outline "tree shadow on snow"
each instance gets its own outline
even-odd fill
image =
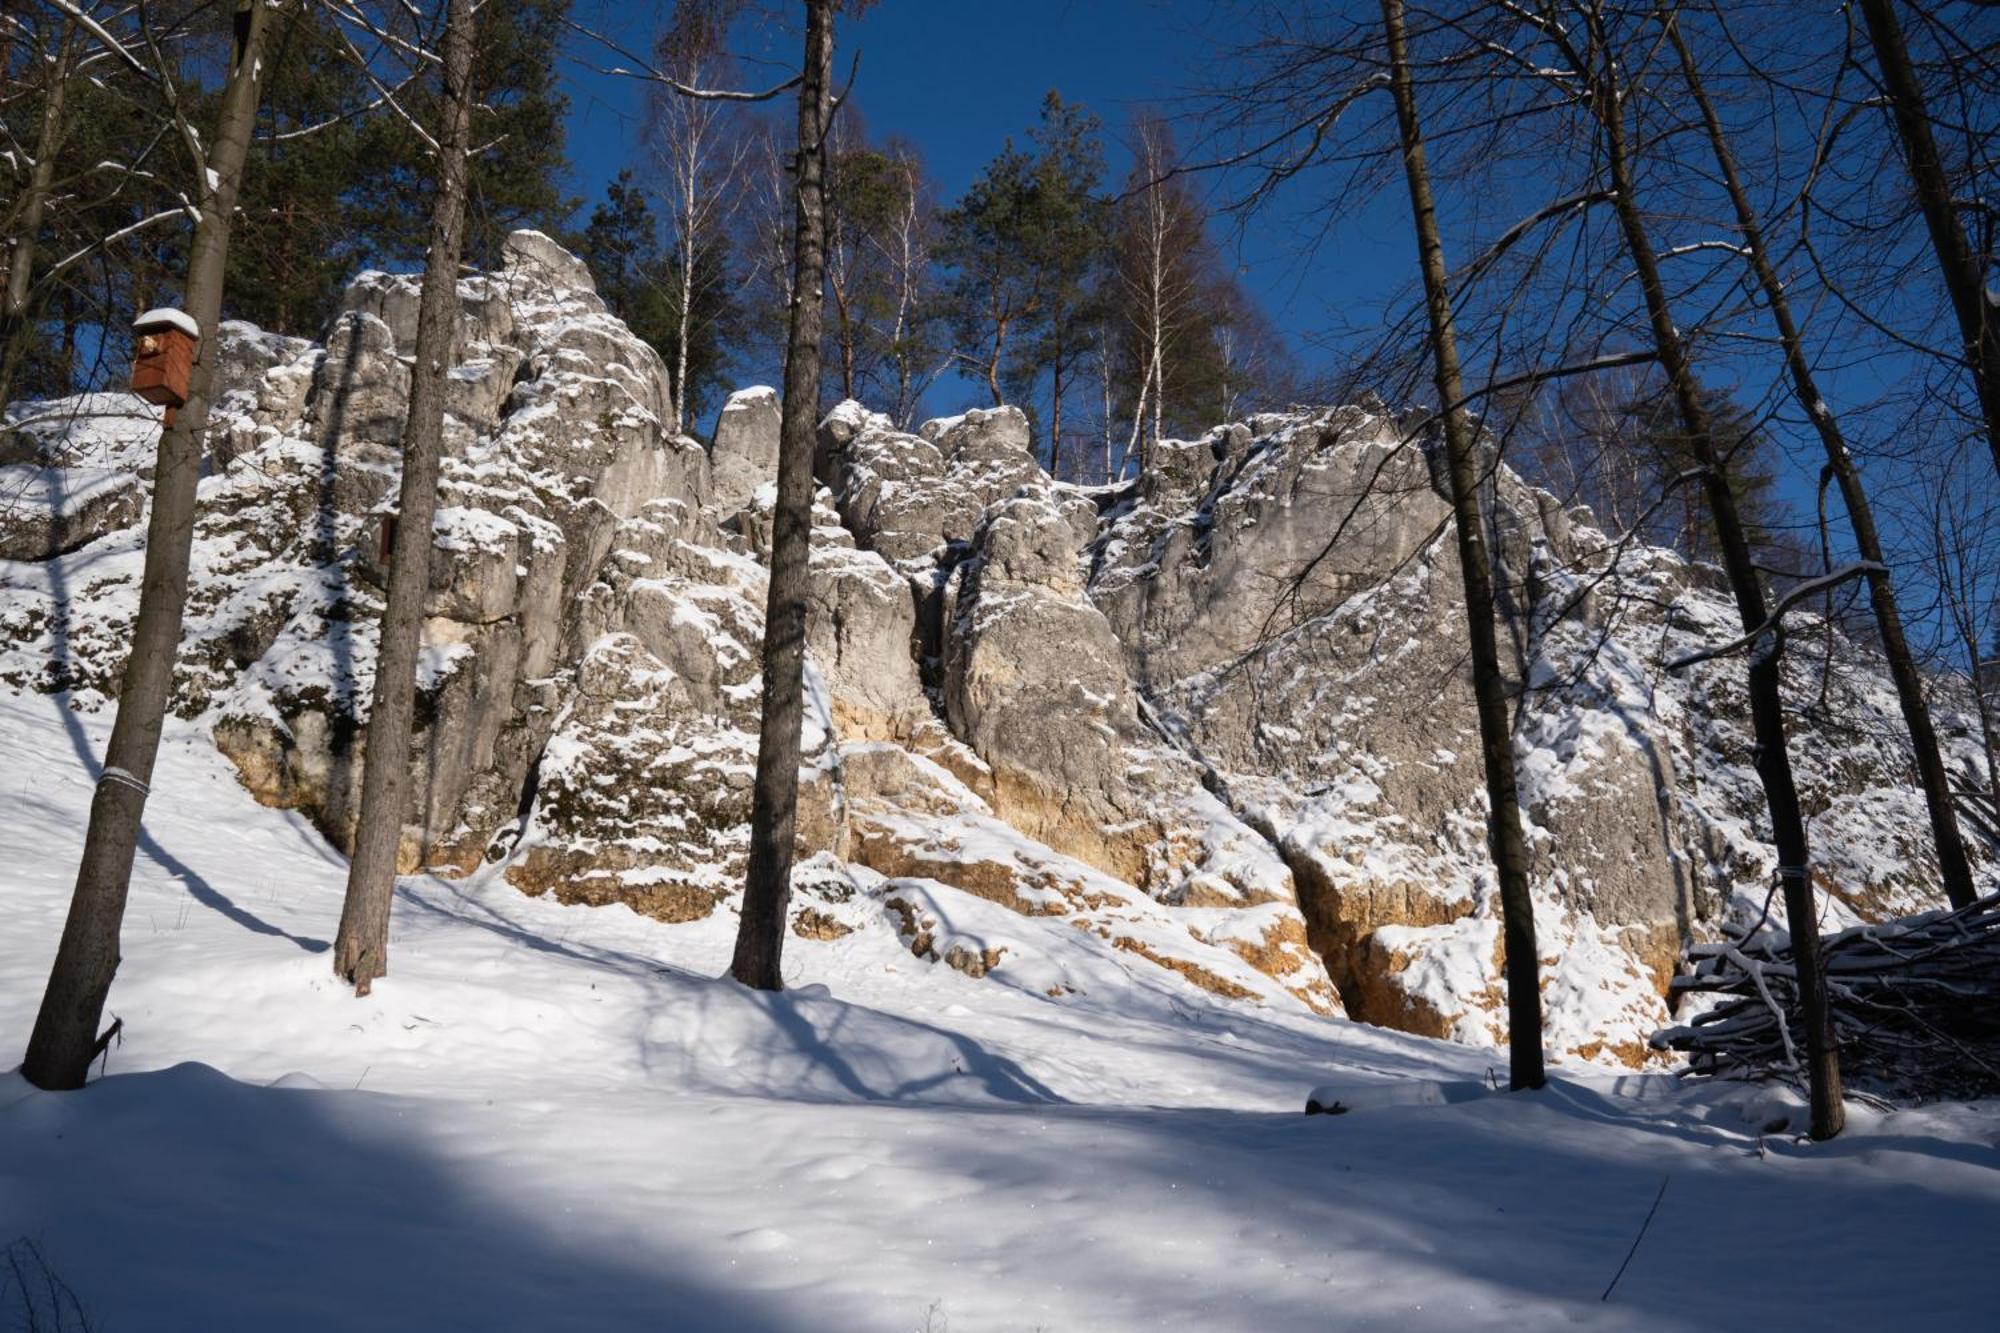
[[[742,987],[730,979],[702,975],[634,952],[548,936],[516,921],[480,895],[481,884],[439,880],[449,901],[433,901],[431,889],[399,883],[396,900],[399,910],[422,913],[488,932],[518,947],[555,956],[629,978],[645,991],[641,1033],[658,1023],[689,1030],[740,1030],[744,1010],[757,1012],[764,1030],[784,1042],[783,1050],[803,1063],[806,1076],[772,1077],[760,1084],[760,1095],[788,1086],[795,1101],[927,1102],[948,1085],[967,1078],[995,1102],[1047,1106],[1065,1100],[1017,1062],[993,1052],[960,1032],[841,1000],[819,985],[772,993]],[[951,1052],[951,1058],[914,1075],[896,1060],[913,1042]],[[658,1068],[642,1039],[639,1062],[649,1075],[684,1089],[695,1071]],[[732,1068],[744,1068],[758,1051],[739,1048],[726,1063]],[[767,1068],[783,1060],[768,1046],[760,1051]],[[811,1073],[825,1074],[839,1093],[826,1089]]]
[[[1453,1106],[1383,1107],[1332,1117],[1203,1110],[1107,1111],[1094,1115],[1083,1146],[1005,1132],[959,1135],[923,1170],[1007,1184],[979,1197],[988,1225],[1004,1228],[1006,1209],[1110,1179],[1136,1226],[1199,1248],[1207,1231],[1257,1250],[1257,1234],[1310,1262],[1313,1236],[1324,1240],[1318,1268],[1280,1283],[1260,1257],[1204,1287],[1186,1310],[1187,1327],[1323,1328],[1352,1326],[1361,1314],[1375,1326],[1458,1328],[1513,1316],[1663,1328],[1770,1327],[1990,1327],[1983,1270],[1963,1264],[1965,1239],[2000,1227],[2000,1191],[1981,1187],[1962,1165],[2000,1168],[1996,1149],[1893,1134],[1758,1152],[1754,1133],[1726,1133],[1674,1115],[1641,1114],[1569,1084],[1537,1094],[1496,1095]],[[1128,1244],[1122,1218],[1092,1218],[1103,1241],[1089,1266],[1105,1298],[1177,1279],[1174,1249]],[[1408,1292],[1412,1305],[1401,1315],[1384,1316],[1383,1291]],[[1601,1298],[1644,1226],[1644,1238],[1608,1301]]]
[[[139,850],[183,884],[195,901],[254,933],[283,938],[310,953],[325,952],[330,946],[326,940],[293,934],[242,908],[165,848],[142,822],[138,839]],[[70,642],[71,604],[65,560],[60,555],[45,564],[53,610],[50,623],[51,663],[54,678],[69,685],[72,656]],[[77,760],[94,783],[100,779],[104,766],[65,691],[51,696]]]
[[[65,1277],[98,1327],[240,1329],[642,1328],[760,1332],[794,1327],[755,1295],[724,1290],[702,1276],[694,1259],[675,1265],[673,1243],[570,1213],[537,1218],[509,1200],[505,1165],[479,1154],[487,1178],[419,1150],[407,1130],[423,1109],[375,1094],[255,1087],[195,1063],[164,1070],[113,1076],[76,1093],[36,1094],[14,1079],[0,1113],[0,1171],[10,1182],[0,1201],[0,1237],[29,1236]]]

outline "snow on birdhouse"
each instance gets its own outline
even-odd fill
[[[164,308],[147,311],[134,322],[134,359],[130,390],[147,402],[173,409],[185,404],[200,334],[197,322],[181,310]]]

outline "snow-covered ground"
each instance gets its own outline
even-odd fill
[[[618,908],[561,908],[494,882],[407,881],[396,902],[391,977],[360,1001],[333,982],[327,958],[345,867],[300,817],[256,806],[204,736],[176,725],[161,756],[110,1008],[126,1025],[105,1077],[81,1093],[52,1095],[0,1076],[0,1244],[28,1237],[105,1329],[583,1328],[884,1330],[1101,1329],[1992,1327],[1991,1290],[1976,1256],[2000,1224],[2000,1103],[1882,1115],[1855,1107],[1843,1139],[1814,1147],[1759,1129],[1796,1112],[1797,1100],[1771,1091],[1679,1088],[1666,1078],[1564,1080],[1539,1095],[1464,1097],[1428,1086],[1481,1081],[1498,1057],[1338,1021],[1220,1001],[1147,964],[1128,973],[1078,949],[1076,990],[1057,996],[915,959],[882,930],[787,944],[788,994],[770,998],[721,981],[735,918],[667,928]],[[0,1043],[21,1050],[61,924],[107,714],[77,715],[55,698],[0,694]],[[1302,1116],[1308,1091],[1327,1084],[1355,1111]],[[1657,1199],[1658,1209],[1609,1300],[1601,1299]]]

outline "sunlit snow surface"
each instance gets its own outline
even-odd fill
[[[916,960],[886,930],[787,945],[788,994],[757,996],[722,980],[735,918],[667,928],[617,908],[561,908],[492,882],[408,881],[396,902],[390,978],[356,1001],[328,973],[345,867],[296,814],[258,808],[202,734],[170,727],[137,867],[112,1011],[126,1022],[106,1078],[79,1094],[49,1095],[0,1077],[0,1242],[30,1237],[105,1329],[1113,1329],[1990,1327],[1991,1295],[1976,1254],[2000,1222],[2000,1103],[1881,1116],[1857,1107],[1838,1143],[1810,1147],[1758,1129],[1797,1111],[1785,1094],[1603,1077],[1523,1096],[1461,1095],[1486,1078],[1489,1055],[1349,1024],[1215,1000],[1159,968],[1116,969],[1079,949],[1062,998]],[[55,698],[0,694],[1,1039],[21,1050],[62,921],[107,713],[80,717]],[[1331,1086],[1351,1114],[1301,1116],[1307,1092]],[[1666,1181],[1657,1214],[1608,1302],[1601,1298]]]

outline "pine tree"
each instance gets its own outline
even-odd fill
[[[565,148],[566,97],[560,92],[555,67],[568,16],[569,0],[512,0],[480,11],[480,47],[473,70],[475,97],[464,262],[476,268],[496,268],[507,233],[524,226],[555,233],[577,206],[560,185],[568,166]],[[427,243],[435,169],[429,149],[401,117],[371,116],[356,152],[368,169],[359,175],[345,203],[343,225],[370,240],[370,263],[409,264],[420,261]],[[440,123],[435,88],[399,101],[423,124]]]
[[[1664,385],[1656,385],[1654,392],[1621,405],[1627,423],[1616,428],[1618,437],[1635,453],[1648,482],[1648,494],[1672,493],[1677,500],[1661,508],[1650,537],[1656,544],[1674,547],[1692,559],[1712,562],[1720,557],[1713,512],[1699,487],[1675,482],[1700,466],[1697,445],[1682,427],[1672,398]],[[1727,482],[1751,547],[1766,550],[1781,539],[1787,513],[1777,487],[1775,446],[1759,427],[1753,413],[1721,391],[1704,385],[1699,393],[1717,445],[1727,464]]]
[[[1001,369],[1013,343],[1040,313],[1042,277],[1034,262],[1030,234],[1035,224],[1035,161],[1009,140],[959,202],[942,216],[939,258],[952,272],[946,286],[947,309],[961,359],[978,372],[996,406],[1005,401]]]
[[[268,86],[246,170],[229,276],[230,314],[278,333],[316,338],[336,311],[345,283],[367,258],[370,238],[349,219],[346,197],[355,181],[370,174],[361,152],[366,131],[345,115],[376,96],[332,31],[334,21],[323,9],[309,7],[282,33],[272,53]]]
[[[1103,275],[1109,263],[1110,209],[1100,193],[1105,164],[1097,119],[1079,104],[1067,103],[1053,89],[1044,97],[1039,124],[1029,134],[1035,152],[1031,194],[1021,239],[1040,278],[1040,301],[1011,361],[1009,378],[1020,397],[1031,397],[1045,377],[1048,383],[1048,465],[1053,474],[1060,470],[1066,397],[1097,339],[1097,327],[1106,316]]]

